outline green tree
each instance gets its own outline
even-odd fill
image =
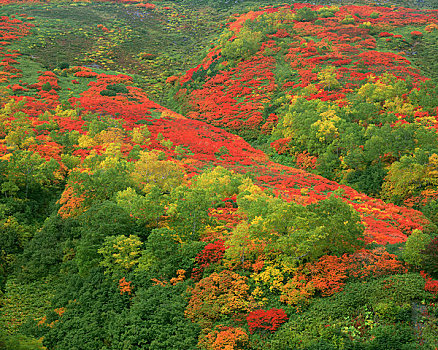
[[[205,244],[202,242],[182,242],[178,232],[167,228],[153,229],[145,243],[145,247],[139,260],[139,265],[135,273],[139,276],[147,276],[148,279],[155,278],[168,280],[176,275],[177,269],[183,269],[187,271],[192,270],[195,257]]]
[[[149,191],[146,195],[138,194],[133,188],[129,187],[126,190],[120,191],[116,194],[117,205],[125,210],[142,223],[152,226],[156,226],[164,212],[164,207],[167,203],[166,197],[158,186],[151,187]]]
[[[302,7],[296,11],[295,18],[295,20],[300,21],[311,21],[316,18],[316,14],[313,10],[308,7]]]
[[[221,41],[222,45],[222,49],[221,53],[224,58],[232,61],[247,60],[258,51],[260,47],[261,41],[263,37],[261,32],[255,32],[244,26],[236,35],[235,39],[231,41],[229,40],[233,34],[230,32],[228,35],[222,36]]]
[[[171,196],[171,203],[169,206],[168,214],[170,215],[170,225],[176,229],[180,235],[181,240],[185,241],[190,240],[196,240],[198,232],[205,226],[209,224],[212,220],[208,214],[208,210],[212,205],[215,199],[211,197],[209,191],[201,188],[191,188],[184,186],[179,186],[172,191]]]
[[[136,294],[132,301],[133,304],[128,312],[126,312],[117,317],[111,323],[111,335],[110,342],[113,348],[133,349],[137,347],[141,344],[141,349],[156,350],[168,350],[195,349],[199,333],[199,326],[193,322],[188,322],[184,315],[184,311],[187,305],[186,299],[182,296],[187,285],[188,284],[185,283],[166,287],[156,285],[146,289],[140,289]]]
[[[18,261],[21,268],[20,276],[26,280],[35,280],[58,272],[61,267],[61,263],[70,259],[71,250],[67,242],[78,238],[78,222],[74,219],[63,220],[58,215],[52,215],[45,220],[40,230],[37,231],[29,242],[25,245],[24,250]]]
[[[59,165],[57,161],[53,159],[47,161],[36,153],[29,151],[18,150],[13,152],[11,157],[8,161],[7,165],[5,169],[6,175],[4,182],[1,186],[1,189],[5,196],[18,194],[23,198],[27,199],[31,194],[35,195],[36,193],[40,194],[43,189],[50,187],[54,180],[54,171],[58,169]]]
[[[432,241],[432,237],[424,233],[420,230],[414,230],[410,236],[407,239],[402,255],[404,260],[410,264],[418,268],[422,266],[425,258],[424,254],[422,252],[428,244]]]
[[[77,245],[75,260],[81,274],[86,274],[93,266],[98,266],[101,259],[98,249],[100,249],[106,238],[122,234],[128,235],[137,233],[138,227],[134,219],[123,209],[119,207],[116,203],[110,201],[106,201],[95,205],[89,209],[78,218],[80,225],[80,238]]]
[[[314,223],[317,227],[321,227],[323,231],[328,234],[315,248],[320,250],[324,254],[332,254],[339,255],[345,253],[350,253],[355,251],[364,245],[364,227],[358,214],[352,207],[333,195],[324,200],[311,204],[307,207],[312,213],[316,214]]]
[[[105,272],[114,276],[123,277],[127,272],[131,270],[139,263],[139,259],[141,255],[141,249],[142,243],[138,236],[132,235],[127,236],[123,235],[114,236],[106,237],[101,248],[98,249],[98,253],[102,255],[102,260],[99,264],[105,268]]]

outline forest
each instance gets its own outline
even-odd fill
[[[308,3],[267,0],[0,0],[0,349],[11,350],[337,350],[438,350],[438,61],[438,4],[436,0],[333,0]]]

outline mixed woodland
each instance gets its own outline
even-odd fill
[[[438,15],[438,2],[423,0],[281,2],[252,0],[98,1],[0,0],[0,349],[15,350],[256,350],[260,349],[353,350],[438,350]]]

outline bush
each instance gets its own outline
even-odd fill
[[[117,94],[118,93],[113,90],[103,90],[99,93],[103,96],[116,96]]]
[[[272,349],[282,350],[291,349],[369,349],[411,349],[415,349],[413,342],[413,331],[409,325],[400,322],[410,321],[412,313],[412,303],[416,301],[430,298],[424,290],[424,281],[419,274],[406,274],[380,278],[367,283],[362,281],[347,284],[343,291],[328,298],[322,298],[314,300],[308,309],[296,314],[291,313],[289,321],[282,326],[272,338]],[[383,323],[398,322],[395,326],[387,326]],[[366,343],[362,342],[373,337],[376,338]]]
[[[415,344],[411,344],[415,341],[415,335],[413,329],[409,325],[405,324],[400,324],[396,325],[381,325],[373,329],[371,333],[374,338],[369,343],[367,348],[371,350],[393,350],[410,349],[415,348]]]
[[[65,62],[61,62],[61,64],[60,62],[58,66],[59,68],[60,69],[68,69],[69,67],[69,63]]]
[[[423,268],[433,276],[436,278],[438,277],[438,237],[435,237],[421,252],[424,256],[423,264]]]
[[[48,82],[44,83],[41,87],[41,90],[45,91],[49,92],[48,91],[52,90],[52,87],[50,83]]]
[[[317,243],[319,245],[314,247],[315,250],[320,250],[327,254],[335,254],[335,255],[352,252],[364,245],[363,239],[364,227],[357,212],[351,207],[340,199],[333,195],[324,200],[307,206],[307,209],[316,214],[316,222],[317,227],[324,227],[325,232],[328,233],[324,239]]]
[[[116,92],[117,93],[129,93],[129,91],[125,85],[123,84],[111,84],[107,85],[107,90],[111,90]]]
[[[102,90],[100,93],[100,95],[105,96],[110,96],[108,97],[116,96],[117,94],[117,92],[113,90]]]
[[[307,7],[304,7],[296,11],[295,18],[295,20],[300,21],[310,21],[315,19],[316,17],[316,16],[315,12],[311,9]]]
[[[431,241],[433,239],[428,235],[419,230],[414,230],[412,234],[407,238],[406,245],[403,252],[403,259],[408,263],[418,268],[421,267],[425,257],[422,252]]]
[[[41,350],[46,349],[42,345],[40,340],[38,340],[19,335],[10,335],[4,330],[0,330],[0,349],[13,350]]]
[[[342,21],[340,22],[343,24],[354,24],[355,22],[355,20],[353,16],[351,15],[346,15]]]
[[[118,92],[119,93],[127,94],[130,92],[124,84],[108,84],[106,90],[102,90],[100,93],[100,95],[105,96],[116,96]]]

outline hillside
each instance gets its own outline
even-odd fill
[[[420,209],[428,202],[434,201],[436,181],[426,170],[435,167],[437,147],[436,137],[437,99],[435,58],[438,53],[437,11],[419,11],[403,8],[384,8],[364,6],[325,7],[297,4],[262,10],[234,17],[203,63],[175,80],[176,98],[184,104],[182,109],[190,118],[204,121],[242,135],[246,139],[272,155],[278,161],[313,172],[371,195]],[[410,177],[400,174],[402,169],[411,173]]]
[[[438,11],[367,5],[328,6],[300,4],[254,7],[258,1],[222,5],[186,1],[145,3],[137,1],[35,2],[3,1],[0,29],[0,119],[0,216],[0,349],[437,349],[438,298],[437,219],[437,68],[434,58],[438,28]]]

